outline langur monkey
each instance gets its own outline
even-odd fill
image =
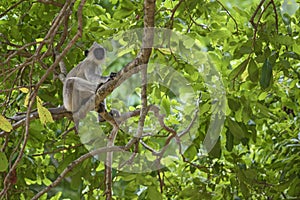
[[[110,80],[116,76],[116,73],[111,73],[110,76],[102,76],[101,64],[103,64],[105,60],[106,54],[105,49],[97,43],[95,41],[88,51],[85,52],[86,58],[81,62],[67,74],[64,84],[63,89],[63,100],[64,106],[68,111],[75,112],[79,111],[82,105],[84,105],[91,98],[95,98],[95,93],[99,86]],[[101,102],[99,113],[105,111],[105,102]]]

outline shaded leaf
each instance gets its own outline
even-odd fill
[[[230,131],[226,131],[226,148],[228,151],[232,151],[233,147],[233,142],[234,138]]]
[[[251,58],[248,65],[248,70],[249,78],[252,82],[256,82],[258,81],[259,73],[257,65],[253,59]]]
[[[233,111],[238,111],[240,109],[241,105],[239,101],[233,98],[228,98],[228,102],[227,100],[229,108]]]
[[[221,148],[220,136],[219,138],[214,146],[209,153],[208,153],[210,157],[215,158],[220,158],[221,156],[222,151]]]
[[[237,122],[232,120],[233,119],[228,118],[227,123],[228,121],[228,127],[230,131],[233,134],[234,138],[235,138],[239,140],[243,138],[243,136],[244,138],[246,134],[245,134],[243,129],[241,127]]]
[[[264,63],[262,68],[260,80],[260,84],[263,90],[264,89],[265,89],[269,87],[272,79],[272,66],[269,60],[270,59],[266,59]]]

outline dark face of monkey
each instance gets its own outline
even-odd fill
[[[96,59],[99,60],[103,60],[105,56],[105,50],[102,48],[96,48],[93,52]]]
[[[97,45],[101,47],[96,47],[95,49],[94,45],[95,45],[94,43],[93,45],[89,50],[85,50],[84,53],[87,58],[89,56],[91,59],[91,56],[95,59],[96,59],[95,62],[99,61],[103,61],[106,55],[105,56],[106,52],[105,54],[105,49],[99,45]],[[91,52],[93,55],[90,55]]]

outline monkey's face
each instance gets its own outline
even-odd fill
[[[93,61],[97,63],[98,64],[100,64],[104,62],[106,55],[105,49],[100,45],[98,43],[94,42],[90,49],[87,51],[85,51],[85,53],[88,59]]]
[[[93,53],[95,58],[98,60],[103,60],[105,57],[105,52],[104,48],[100,47],[102,48],[98,48],[94,49]]]

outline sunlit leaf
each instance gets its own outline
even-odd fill
[[[37,107],[41,123],[44,124],[46,124],[48,122],[52,123],[54,122],[51,114],[48,109],[43,106],[42,104],[42,100],[38,97],[36,99],[37,103]]]
[[[11,124],[4,116],[0,115],[0,129],[4,130],[6,132],[10,132],[12,129],[13,128]]]
[[[229,75],[229,80],[232,80],[236,78],[242,74],[245,70],[247,66],[249,59],[247,59],[244,61],[235,68],[233,69]]]
[[[8,161],[6,156],[5,153],[0,151],[0,172],[3,172],[7,170],[8,166]]]
[[[22,92],[27,94],[29,91],[29,89],[27,88],[20,88],[19,90]]]
[[[168,116],[170,113],[170,101],[168,97],[167,96],[163,96],[162,101],[161,99],[161,104],[164,111]]]

